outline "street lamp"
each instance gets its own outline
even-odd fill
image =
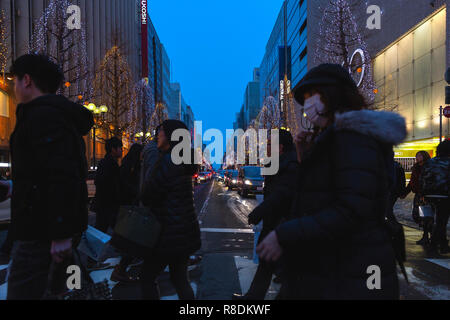
[[[103,105],[99,107],[97,107],[94,103],[90,103],[85,107],[93,114],[94,118],[93,135],[93,166],[95,170],[96,168],[96,131],[99,127],[100,129],[99,123],[102,119],[103,121],[104,116],[108,111],[108,110],[107,106]]]

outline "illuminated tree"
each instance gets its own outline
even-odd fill
[[[281,127],[282,121],[279,107],[277,102],[275,98],[270,96],[264,100],[264,104],[257,118],[256,122],[255,127],[259,129],[267,129],[269,130],[274,129],[278,129]]]
[[[67,22],[71,16],[68,12],[68,7],[72,4],[67,0],[51,0],[40,19],[36,22],[31,43],[30,52],[45,54],[52,60],[59,65],[65,76],[65,82],[57,92],[75,101],[86,101],[90,99],[92,95],[92,89],[91,78],[87,56],[87,50],[85,29],[82,23],[80,29],[72,29],[67,27]]]
[[[129,113],[130,128],[128,131],[135,137],[139,137],[143,143],[148,139],[151,133],[151,126],[150,126],[153,113],[155,109],[153,96],[151,87],[148,85],[148,81],[146,79],[142,79],[136,83],[133,93],[132,104]]]
[[[166,106],[162,103],[157,103],[155,107],[155,109],[152,115],[150,125],[151,130],[154,130],[166,120],[168,119],[168,114]]]
[[[7,42],[8,35],[7,32],[7,23],[6,16],[4,10],[0,10],[0,74],[4,75],[6,71],[6,66],[8,58],[9,52]]]
[[[366,99],[369,105],[373,103],[375,96],[376,88],[373,79],[373,75],[371,59],[365,43],[358,31],[356,20],[351,11],[351,5],[348,0],[329,0],[327,7],[321,10],[322,19],[320,25],[320,33],[317,39],[316,51],[314,59],[316,64],[327,63],[339,64],[350,71],[361,92]]]
[[[94,81],[94,88],[95,102],[99,105],[105,105],[109,108],[103,128],[109,136],[121,137],[130,127],[131,123],[129,117],[129,113],[130,109],[133,104],[133,94],[130,68],[119,46],[114,45],[105,55],[96,73]]]

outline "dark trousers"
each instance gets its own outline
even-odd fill
[[[273,275],[276,270],[274,264],[266,262],[267,261],[260,260],[257,270],[249,290],[246,295],[247,298],[251,300],[264,300],[268,290],[271,284]]]
[[[8,284],[7,300],[41,300],[46,292],[49,284],[49,276],[52,260],[50,253],[51,244],[49,242],[37,241],[16,241],[12,254],[12,258],[9,271]]]
[[[175,288],[180,300],[195,300],[195,296],[192,287],[190,286],[188,272],[188,265],[189,257],[185,257],[170,259],[153,256],[144,259],[144,263],[142,271],[142,295],[144,300],[159,300],[160,296],[159,287],[157,281],[158,276],[162,273],[167,266],[169,266],[171,281]]]
[[[448,246],[447,233],[447,225],[449,220],[450,212],[450,199],[447,199],[438,201],[435,205],[436,211],[435,224],[434,229],[432,234],[431,243],[433,245],[439,246],[443,248]]]

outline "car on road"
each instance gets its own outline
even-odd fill
[[[10,199],[9,199],[1,203],[0,204],[0,225],[5,225],[10,223],[11,217],[11,203]]]
[[[219,170],[216,175],[216,180],[220,182],[223,182],[224,180],[225,170]]]
[[[263,194],[264,184],[264,179],[261,174],[261,167],[253,166],[246,166],[240,168],[238,177],[237,186],[238,194],[244,197],[248,197],[249,194]]]
[[[211,176],[210,172],[202,172],[198,173],[197,179],[197,183],[199,184],[204,183],[210,180],[211,180]]]
[[[238,170],[229,170],[227,174],[226,185],[230,190],[236,189],[238,180],[237,181],[239,172]]]

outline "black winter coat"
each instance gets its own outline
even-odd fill
[[[95,208],[98,210],[106,210],[115,213],[119,210],[121,202],[120,179],[120,168],[118,163],[109,153],[99,162],[95,180],[96,189],[95,204]]]
[[[154,253],[159,256],[166,256],[170,258],[178,256],[188,256],[194,253],[201,248],[201,238],[199,225],[194,204],[193,192],[192,175],[195,171],[194,166],[184,165],[176,165],[172,162],[170,153],[166,153],[161,155],[151,177],[145,183],[142,201],[144,205],[150,207],[157,217],[162,226],[162,230],[159,242]]]
[[[53,240],[66,239],[84,231],[87,226],[88,212],[87,207],[88,197],[86,181],[87,175],[87,163],[85,153],[85,144],[82,136],[87,134],[93,125],[93,118],[91,113],[85,108],[68,100],[64,97],[55,95],[47,95],[38,98],[26,104],[20,104],[17,108],[17,123],[11,138],[12,174],[13,185],[12,206],[12,221],[11,228],[14,239],[27,241],[36,240]]]
[[[388,168],[393,165],[392,152],[392,145],[400,143],[406,135],[405,119],[393,113],[368,111],[356,111],[337,115],[335,124],[320,135],[310,153],[305,158],[301,164],[297,197],[292,212],[294,218],[278,227],[276,231],[280,244],[284,248],[287,267],[286,290],[287,298],[300,299],[398,299],[399,295],[394,251],[384,223],[384,219],[389,199],[389,185]],[[367,271],[373,264],[381,269],[381,290],[369,290],[366,283],[370,275]]]
[[[279,172],[275,175],[265,177],[264,200],[259,206],[255,208],[251,214],[258,222],[262,220],[263,222],[263,229],[260,236],[259,241],[260,242],[272,231],[279,225],[282,219],[286,217],[290,210],[295,192],[295,188],[297,180],[298,169],[299,165],[295,151],[280,155]]]

